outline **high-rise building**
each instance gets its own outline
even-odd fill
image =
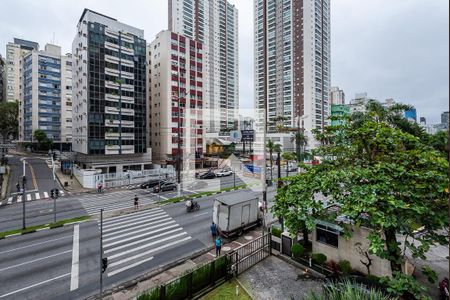
[[[0,53],[0,102],[4,101],[4,93],[5,93],[4,89],[5,65],[5,61],[1,55]]]
[[[144,38],[144,31],[120,22],[110,17],[85,9],[79,21],[73,44],[73,149],[77,154],[77,160],[83,168],[95,168],[100,169],[105,173],[122,172],[128,170],[142,170],[148,166],[151,160],[150,151],[147,147],[147,119],[146,86],[147,82],[146,69],[146,42]]]
[[[449,122],[449,113],[447,110],[445,113],[444,111],[441,115],[441,124],[447,125],[446,126],[446,128],[448,128]]]
[[[167,30],[159,32],[154,41],[148,46],[148,63],[150,76],[149,81],[149,106],[151,145],[154,161],[163,164],[175,164],[179,154],[185,163],[189,160],[192,164],[199,161],[205,148],[205,137],[203,117],[204,96],[203,89],[204,74],[202,69],[203,45],[199,42],[173,32]],[[178,146],[180,140],[180,149]]]
[[[426,125],[426,118],[424,117],[420,117],[420,124],[422,125]]]
[[[345,95],[344,91],[339,89],[339,87],[331,87],[330,90],[330,95],[329,100],[332,106],[333,104],[337,105],[341,105],[345,104]]]
[[[341,104],[332,104],[331,107],[331,117],[335,117],[339,119],[333,120],[332,118],[331,123],[331,125],[334,126],[345,124],[347,122],[344,118],[350,115],[350,107],[349,105]]]
[[[61,55],[61,48],[55,45],[47,44],[43,51],[35,50],[24,54],[22,69],[23,96],[20,102],[19,109],[21,113],[19,120],[19,141],[24,142],[32,142],[34,130],[40,129],[44,131],[49,139],[62,149],[69,149],[72,139],[72,64],[71,55]]]
[[[417,110],[414,108],[411,109],[404,112],[404,117],[410,121],[413,122],[417,123]]]
[[[239,93],[238,13],[237,8],[226,0],[168,0],[169,14],[169,30],[197,41],[203,44],[203,62],[204,84],[203,89],[204,93],[205,127],[207,133],[219,133],[221,129],[235,128],[238,119]]]
[[[6,54],[5,77],[4,81],[5,87],[5,95],[6,101],[12,102],[14,101],[18,101],[22,98],[22,94],[23,86],[21,82],[21,77],[23,65],[23,58],[24,54],[28,53],[33,50],[39,50],[39,44],[35,42],[14,38],[14,42],[9,42],[6,46]]]
[[[268,128],[268,132],[276,132],[276,121],[283,117],[285,126],[304,128],[310,142],[309,146],[314,146],[314,140],[312,134],[312,129],[320,129],[329,124],[330,105],[329,96],[331,71],[330,66],[330,0],[307,0],[303,1],[283,0],[254,0],[254,10],[255,56],[255,108],[266,110]]]

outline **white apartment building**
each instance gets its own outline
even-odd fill
[[[224,0],[168,0],[169,14],[169,30],[178,33],[203,44],[204,96],[204,105],[205,111],[204,115],[206,132],[218,135],[221,129],[236,128],[238,121],[239,95],[239,63],[238,40],[238,12],[235,6],[228,1]]]
[[[345,104],[345,94],[343,90],[339,89],[339,87],[331,87],[330,90],[329,101],[331,104],[332,105],[341,105]]]
[[[269,133],[276,131],[276,120],[284,117],[283,126],[304,128],[309,140],[309,147],[315,146],[312,130],[322,128],[330,123],[329,117],[331,104],[329,100],[329,94],[331,73],[330,66],[330,0],[307,0],[303,1],[285,0],[254,0],[254,23],[255,107],[266,111],[267,128]]]
[[[39,50],[39,44],[35,42],[14,38],[14,42],[9,42],[6,46],[6,53],[5,76],[4,82],[5,86],[5,99],[9,102],[20,101],[22,94],[22,85],[21,81],[22,67],[23,62],[22,59],[25,54],[33,50]]]
[[[175,164],[178,158],[183,160],[183,169],[192,168],[201,157],[205,148],[205,137],[203,115],[204,98],[203,87],[204,78],[203,67],[203,45],[199,42],[188,38],[182,35],[167,30],[160,32],[152,43],[148,45],[147,52],[149,79],[149,111],[150,145],[152,149],[154,162],[162,164]],[[180,152],[178,147],[180,141]]]
[[[77,161],[83,169],[90,168],[101,169],[102,173],[113,173],[134,170],[138,171],[151,168],[151,151],[147,147],[147,114],[146,87],[147,83],[146,60],[146,42],[144,38],[144,31],[120,22],[110,17],[85,9],[78,23],[77,32],[72,45],[73,65],[73,148],[77,155]]]
[[[20,120],[19,127],[19,142],[33,142],[33,134],[35,130],[39,129],[44,131],[49,139],[53,141],[56,147],[68,150],[72,141],[72,65],[71,54],[61,55],[61,47],[47,43],[44,50],[33,50],[23,55],[22,60],[22,68],[21,81],[23,85],[22,97],[19,103]]]

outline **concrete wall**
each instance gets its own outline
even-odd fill
[[[317,241],[316,230],[313,230],[312,237],[312,247],[313,253],[324,253],[327,257],[328,261],[332,260],[336,262],[336,263],[342,260],[347,260],[350,262],[352,269],[359,271],[363,273],[367,274],[367,269],[359,260],[367,261],[366,258],[359,254],[355,245],[357,242],[361,243],[363,248],[368,242],[367,237],[371,230],[363,227],[353,229],[352,237],[348,240],[341,236],[339,236],[338,243],[338,248]],[[370,269],[372,275],[379,276],[391,276],[391,271],[389,261],[380,258],[374,255],[369,255],[373,260]]]

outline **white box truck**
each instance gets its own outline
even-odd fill
[[[262,221],[262,213],[259,208],[259,198],[250,192],[248,191],[239,191],[239,192],[227,194],[226,195],[217,197],[214,202],[213,211],[213,222],[217,225],[220,234],[227,238],[231,236],[242,234],[243,231],[251,228],[260,225]]]

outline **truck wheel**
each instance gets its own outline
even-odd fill
[[[237,232],[237,236],[240,237],[243,233],[243,231],[241,227]]]

